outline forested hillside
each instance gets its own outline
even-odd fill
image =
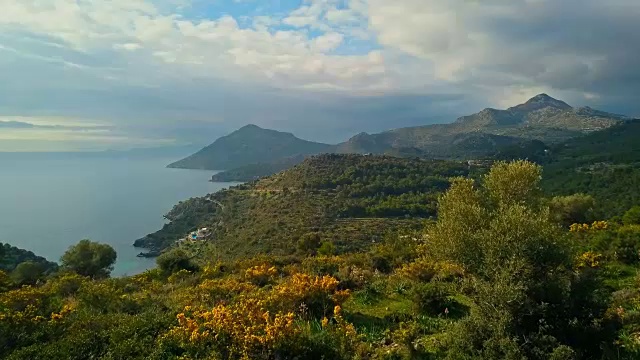
[[[29,261],[30,262],[41,264],[45,270],[54,270],[57,268],[57,264],[49,261],[43,257],[37,255],[32,252],[15,247],[7,243],[0,243],[0,270],[11,272],[21,263]]]
[[[258,163],[241,166],[217,173],[213,175],[211,181],[214,182],[247,182],[256,180],[259,178],[268,176],[288,169],[302,162],[307,157],[303,155],[288,157],[267,163]]]
[[[198,215],[208,202],[221,209],[219,225],[223,230],[232,213],[243,217],[252,208],[278,212],[278,227],[264,227],[263,219],[253,223],[256,234],[292,251],[226,256],[233,237],[201,243],[183,243],[157,259],[158,268],[136,276],[108,279],[109,269],[116,256],[108,246],[83,241],[63,255],[61,270],[36,283],[22,286],[0,270],[0,358],[11,360],[90,359],[204,359],[419,360],[423,359],[516,360],[631,360],[640,358],[640,276],[640,207],[631,208],[619,220],[594,219],[594,200],[585,194],[551,199],[544,197],[540,185],[542,168],[530,162],[497,163],[481,176],[458,164],[382,157],[335,156],[315,157],[285,173],[205,199],[183,202],[168,216],[175,222],[191,213]],[[376,201],[409,193],[431,193],[435,188],[442,194],[434,203],[438,219],[394,232],[353,250],[337,245],[344,231],[320,226],[308,233],[306,214],[322,218],[322,209],[330,209],[335,199]],[[245,250],[266,245],[237,235],[234,240]],[[299,240],[288,234],[301,228]],[[381,236],[384,227],[371,232]],[[352,242],[356,233],[344,237]],[[335,210],[344,209],[340,200]]]
[[[561,194],[566,195],[579,192],[593,195],[598,204],[597,213],[601,218],[608,218],[614,216],[621,216],[626,210],[640,202],[640,119],[624,123],[608,129],[570,140],[562,144],[549,148],[549,155],[540,159],[544,166],[545,180],[542,187],[550,194]]]
[[[211,229],[213,238],[220,251],[231,257],[264,253],[286,255],[297,251],[294,245],[305,236],[319,235],[321,242],[331,242],[338,252],[353,251],[382,238],[385,233],[396,232],[401,229],[416,229],[421,227],[424,220],[435,216],[437,196],[447,188],[451,177],[469,175],[470,169],[466,163],[401,158],[386,156],[341,155],[318,155],[310,158],[289,170],[251,183],[234,187],[203,198],[195,198],[178,204],[166,217],[171,221],[164,228],[137,241],[135,245],[157,251],[167,248],[191,231],[203,226]]]

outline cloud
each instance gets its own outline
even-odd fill
[[[294,0],[267,4],[230,0],[213,3],[196,0],[48,0],[0,0],[0,115],[100,120],[124,138],[175,139],[181,142],[211,142],[211,138],[250,122],[317,136],[317,140],[336,140],[349,137],[353,132],[382,130],[398,126],[450,120],[484,106],[510,106],[542,91],[575,103],[638,116],[640,108],[634,96],[640,89],[640,69],[635,64],[640,54],[640,2],[633,0],[612,0],[605,3],[594,0],[451,0]]]
[[[639,89],[640,71],[631,65],[640,55],[640,25],[634,19],[640,18],[640,2],[632,0],[615,0],[604,2],[593,0],[574,0],[554,1],[550,0],[476,1],[455,0],[445,2],[434,0],[406,0],[391,2],[380,0],[369,0],[370,26],[383,46],[394,48],[434,65],[436,79],[484,88],[515,87],[546,88],[583,94],[588,100],[589,94],[600,93],[606,96],[622,96],[631,89]]]

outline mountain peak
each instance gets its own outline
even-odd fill
[[[328,151],[330,145],[303,140],[296,137],[291,133],[262,128],[250,123],[227,135],[217,139],[211,144],[192,155],[186,158],[169,165],[168,167],[197,169],[222,170],[257,164],[270,164],[283,158],[294,156],[316,154]]]
[[[544,92],[533,97],[526,102],[528,103],[537,102],[556,101],[558,100],[553,98]]]
[[[533,97],[527,101],[524,105],[529,107],[533,107],[540,108],[549,106],[561,109],[569,109],[572,107],[563,101],[554,98],[545,93],[541,93]]]
[[[236,131],[249,130],[264,130],[264,129],[254,124],[247,124]]]

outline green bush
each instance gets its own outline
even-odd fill
[[[174,249],[159,256],[156,260],[156,262],[161,271],[167,275],[173,274],[181,270],[194,271],[198,269],[196,265],[191,261],[191,257],[184,251],[180,249]]]
[[[332,242],[328,241],[324,241],[318,250],[318,254],[324,256],[334,255],[336,251],[335,245]]]
[[[26,261],[21,263],[15,268],[11,274],[11,277],[14,283],[18,285],[32,285],[45,278],[47,270],[46,264],[32,261]]]
[[[635,206],[629,210],[623,215],[622,220],[625,225],[636,225],[640,224],[640,206]]]
[[[413,298],[416,309],[417,312],[433,316],[445,314],[445,311],[451,303],[449,300],[450,292],[446,284],[435,282],[422,284],[415,287],[413,291]]]

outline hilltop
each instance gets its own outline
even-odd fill
[[[219,170],[225,170],[247,165],[259,163],[269,163],[288,157],[300,155],[315,154],[327,151],[330,145],[303,140],[296,137],[292,134],[261,128],[255,125],[247,125],[226,136],[219,138],[215,142],[192,155],[169,165],[172,168]]]

